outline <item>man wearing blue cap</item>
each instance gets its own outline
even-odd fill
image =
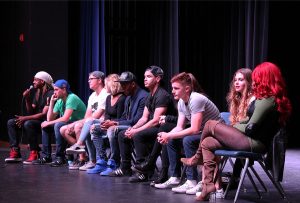
[[[47,121],[45,121],[41,124],[42,130],[42,138],[43,148],[42,152],[44,156],[33,163],[36,164],[40,164],[51,163],[52,166],[61,166],[65,164],[65,156],[64,152],[66,147],[66,142],[60,133],[60,128],[65,125],[71,122],[82,119],[85,115],[86,107],[82,100],[76,95],[71,92],[69,83],[66,80],[62,79],[58,80],[54,83],[54,93],[50,99],[49,108],[47,114]],[[56,153],[56,159],[52,162],[51,154],[51,150],[50,133],[53,132],[53,125],[54,127],[54,132],[56,139],[56,146],[57,144]]]

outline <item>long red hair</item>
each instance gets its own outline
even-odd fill
[[[277,109],[280,115],[279,120],[280,124],[283,125],[285,124],[290,115],[292,110],[292,106],[290,101],[287,96],[286,85],[283,77],[279,67],[274,64],[270,62],[264,62],[255,67],[252,74],[253,86],[253,93],[257,99],[259,99],[271,97],[275,97],[275,102],[277,106]]]

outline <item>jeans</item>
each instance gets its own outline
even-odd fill
[[[192,157],[196,152],[198,148],[200,141],[201,135],[197,134],[198,135],[193,135],[184,137],[183,140],[183,145],[185,156],[188,158]],[[198,180],[198,176],[197,167],[195,166],[193,167],[187,167],[186,174],[188,180]]]
[[[136,151],[136,163],[138,164],[143,162],[148,157],[157,137],[159,127],[152,127],[150,128],[148,128],[137,133],[133,136],[133,139],[134,147]]]
[[[78,140],[82,142],[83,142],[85,141],[85,145],[86,144],[89,156],[89,160],[91,161],[93,160],[97,160],[101,157],[96,157],[96,150],[90,135],[90,128],[93,124],[97,124],[102,122],[98,119],[92,119],[94,120],[89,120],[85,121],[85,122],[82,128],[79,139]]]
[[[169,167],[169,172],[170,176],[176,177],[180,177],[181,165],[180,160],[182,145],[183,145],[185,156],[188,158],[192,157],[196,152],[198,148],[200,140],[200,135],[192,135],[190,136],[185,136],[184,138],[180,139],[174,139],[170,140],[167,146],[168,153],[170,166]],[[197,180],[198,178],[197,167],[187,167],[186,174],[188,180]]]
[[[121,168],[124,169],[130,169],[131,165],[131,160],[132,144],[132,139],[129,139],[125,137],[125,135],[126,129],[122,130],[117,133],[118,137],[118,142],[120,151],[121,159]]]
[[[160,153],[161,157],[161,162],[162,168],[164,168],[168,169],[169,167],[169,160],[168,156],[167,145],[162,145],[156,140],[150,156],[153,156],[158,157]],[[175,126],[176,128],[176,123],[172,123],[166,122],[166,123],[161,125],[159,128],[158,132],[170,132]],[[156,157],[155,161],[157,159]]]
[[[91,141],[92,139],[96,152],[97,161],[99,159],[105,160],[103,159],[106,159],[106,153],[104,143],[104,138],[106,135],[106,130],[102,130],[101,127],[101,123],[97,123],[96,125],[95,123],[95,127],[93,131],[90,131],[91,137]]]
[[[30,146],[30,150],[39,150],[38,143],[38,137],[42,136],[41,135],[41,121],[39,120],[28,120],[24,122],[23,127],[24,132],[25,132],[28,137],[29,144]],[[10,147],[19,148],[20,137],[18,135],[18,131],[22,130],[15,124],[15,119],[9,119],[7,123],[7,126],[9,138]]]
[[[66,125],[71,122],[59,122],[54,124],[54,128],[53,126],[49,126],[45,128],[42,129],[42,141],[43,145],[42,154],[46,157],[50,158],[51,156],[52,151],[51,144],[51,135],[54,132],[56,140],[56,157],[59,157],[64,158],[65,152],[66,147],[67,143],[60,133],[60,128],[65,125]]]
[[[128,129],[131,126],[125,125],[117,125],[119,126],[114,126],[110,127],[107,131],[107,136],[109,140],[109,143],[111,152],[110,159],[114,159],[118,166],[120,163],[120,150],[118,140],[118,132]]]
[[[182,152],[181,153],[182,143],[182,139],[170,139],[167,145],[167,149],[169,161],[169,172],[168,172],[171,177],[180,177],[181,175],[181,164],[180,159]]]

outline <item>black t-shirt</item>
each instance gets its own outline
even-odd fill
[[[158,88],[152,97],[152,95],[150,93],[146,100],[145,106],[147,107],[149,112],[150,112],[150,116],[149,120],[153,118],[154,114],[156,108],[163,107],[167,107],[167,110],[166,115],[174,115],[176,114],[176,110],[175,110],[173,101],[171,96],[166,90],[161,87],[158,87]]]
[[[54,91],[51,89],[49,90],[47,90],[44,94],[43,96],[41,92],[40,94],[37,92],[35,93],[39,95],[36,95],[33,99],[33,104],[36,106],[34,110],[33,114],[41,113],[46,105],[47,105],[47,100],[49,100],[50,102],[51,96],[52,96]]]
[[[107,119],[111,120],[119,118],[122,116],[124,109],[124,105],[126,97],[126,96],[122,94],[118,99],[116,103],[112,106],[111,105],[111,95],[108,95],[106,99],[105,114],[105,120]]]

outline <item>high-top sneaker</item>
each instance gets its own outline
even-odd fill
[[[33,150],[29,152],[31,153],[30,154],[27,160],[23,161],[23,164],[34,164],[32,162],[38,159],[39,158],[39,154],[38,151],[34,150]]]
[[[12,147],[10,151],[10,156],[7,158],[5,160],[6,163],[12,163],[21,162],[22,160],[21,156],[20,151],[18,148],[14,148]]]
[[[107,163],[107,168],[99,174],[102,176],[108,176],[113,171],[117,169],[117,165],[115,161],[113,159],[109,159]]]
[[[97,161],[95,167],[91,169],[88,169],[87,172],[89,174],[98,174],[106,170],[107,166],[107,162],[105,160],[101,159],[100,159],[98,160]]]

